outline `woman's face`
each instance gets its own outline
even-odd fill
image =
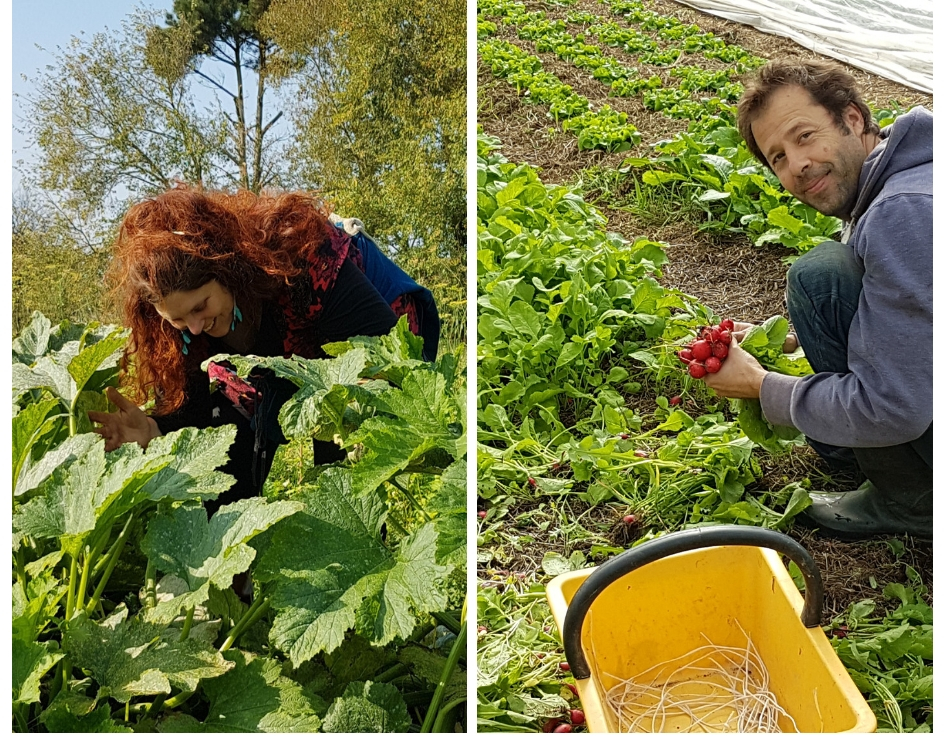
[[[233,321],[234,299],[230,292],[214,279],[197,289],[173,292],[154,305],[158,314],[176,328],[182,331],[186,330],[195,335],[205,332],[211,336],[219,338],[227,334]]]

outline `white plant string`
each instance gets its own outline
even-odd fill
[[[787,731],[798,731],[796,722],[780,705],[769,688],[769,674],[751,639],[739,625],[746,640],[745,648],[712,644],[703,633],[706,644],[677,657],[657,664],[629,679],[622,679],[605,671],[606,676],[618,681],[608,692],[606,700],[617,717],[620,732],[782,732],[780,720],[792,725]]]

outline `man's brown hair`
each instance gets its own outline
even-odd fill
[[[752,123],[765,109],[773,93],[782,87],[796,85],[806,90],[814,101],[826,109],[841,130],[848,131],[842,117],[850,104],[855,105],[863,116],[866,134],[879,134],[879,126],[872,118],[870,110],[857,90],[854,78],[837,63],[791,58],[768,61],[748,82],[738,104],[737,126],[752,154],[765,166],[770,168],[753,135],[751,127]]]

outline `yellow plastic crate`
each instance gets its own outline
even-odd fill
[[[877,719],[834,652],[820,624],[823,596],[821,577],[811,557],[797,542],[782,534],[761,528],[738,526],[715,526],[677,532],[640,545],[598,567],[559,575],[547,587],[547,598],[564,642],[566,653],[591,732],[622,732],[617,715],[606,699],[608,689],[661,663],[682,657],[707,643],[745,648],[747,634],[768,672],[770,690],[801,732],[874,732]],[[777,553],[786,554],[800,569],[806,580],[805,602]],[[688,716],[680,714],[658,722],[664,732],[683,731],[692,723]],[[704,689],[706,698],[719,695],[710,678],[700,677],[686,684],[689,694]],[[778,718],[783,731],[795,730],[789,719]],[[636,724],[647,730],[652,722],[640,721]],[[718,717],[724,720],[724,701]]]

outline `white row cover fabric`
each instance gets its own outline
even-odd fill
[[[927,93],[932,93],[933,42],[932,23],[933,0],[760,0],[676,0],[683,4],[704,12],[757,28],[761,31],[787,37],[821,55],[828,56]]]

